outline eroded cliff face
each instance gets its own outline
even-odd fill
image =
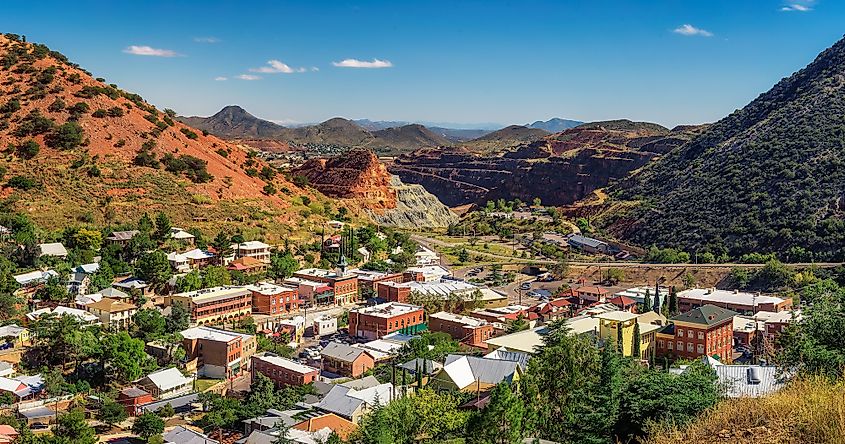
[[[384,210],[374,209],[376,210],[365,209],[366,213],[378,224],[410,229],[417,228],[442,228],[457,222],[459,218],[435,196],[427,191],[423,186],[416,184],[406,185],[396,176],[392,176],[391,185],[397,196],[397,204],[396,208]]]
[[[457,221],[457,216],[433,195],[420,185],[405,185],[397,176],[392,176],[371,150],[357,149],[333,158],[313,159],[292,171],[292,175],[301,175],[306,177],[314,188],[329,196],[350,201],[365,214],[379,224],[404,228],[434,228],[445,227]]]
[[[495,155],[483,156],[460,148],[417,151],[397,158],[389,168],[390,172],[397,175],[406,183],[420,184],[446,204],[451,207],[501,198],[528,201],[538,196],[546,205],[569,205],[616,180],[645,165],[655,158],[684,143],[697,128],[666,129],[653,124],[624,121],[617,121],[570,129]]]

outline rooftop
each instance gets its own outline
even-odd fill
[[[163,391],[167,391],[176,387],[177,387],[192,383],[192,379],[184,376],[177,368],[168,368],[151,373],[146,376],[156,387]]]
[[[134,310],[138,308],[136,305],[124,302],[120,300],[108,298],[103,298],[98,301],[86,305],[86,309],[94,309],[105,312],[112,313],[116,313],[125,311]]]
[[[761,295],[754,293],[716,289],[712,288],[696,288],[682,291],[678,293],[678,298],[700,299],[704,303],[709,302],[740,305],[765,304],[769,303],[778,304],[784,302],[784,299],[774,296]]]
[[[577,234],[573,234],[573,235],[569,237],[569,242],[576,243],[574,244],[584,245],[592,247],[597,247],[603,245],[607,245],[605,242],[592,238]]]
[[[716,325],[731,319],[738,314],[731,310],[711,305],[706,305],[692,310],[675,316],[671,319],[676,322],[683,322],[710,326],[711,325]]]
[[[123,241],[130,240],[136,235],[140,233],[138,230],[131,230],[127,231],[119,231],[113,232],[105,238],[108,240],[117,241]]]
[[[222,342],[230,342],[239,338],[247,339],[252,337],[251,335],[208,327],[200,326],[196,327],[190,328],[181,332],[182,337],[189,340],[200,339]]]
[[[361,348],[353,347],[346,344],[335,342],[331,342],[320,352],[323,357],[329,357],[346,362],[351,362],[358,358],[362,354],[367,353],[367,351]]]
[[[43,244],[39,244],[40,256],[53,256],[64,257],[68,255],[68,253],[65,247],[62,243],[45,243]]]
[[[288,292],[296,291],[298,288],[290,285],[279,285],[268,282],[260,282],[255,284],[246,286],[248,290],[254,293],[258,293],[264,295],[276,295],[281,293]]]
[[[237,245],[237,248],[244,250],[250,250],[269,249],[270,245],[260,241],[248,241]]]
[[[295,361],[278,356],[269,354],[253,355],[253,359],[259,360],[267,363],[273,365],[287,369],[297,373],[304,374],[314,372],[319,372],[319,369],[299,363]]]
[[[414,305],[395,302],[389,302],[373,306],[353,309],[349,311],[352,312],[382,318],[389,318],[417,311],[423,310],[422,307]]]
[[[187,292],[179,293],[172,295],[175,297],[184,297],[192,299],[195,302],[208,302],[219,299],[251,295],[250,291],[246,287],[234,286],[224,286],[222,287],[215,287]]]
[[[459,323],[467,327],[473,327],[473,328],[482,326],[490,324],[485,320],[441,311],[433,314],[429,315],[429,319],[439,319],[452,322]]]
[[[637,318],[637,315],[629,312],[621,311],[614,311],[595,315],[598,319],[617,322],[626,322]]]

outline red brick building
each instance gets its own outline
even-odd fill
[[[297,287],[286,285],[277,285],[270,283],[263,282],[247,286],[252,295],[252,312],[256,314],[274,315],[293,312],[299,310],[300,301]]]
[[[304,269],[294,273],[294,277],[328,284],[334,292],[334,304],[339,305],[347,304],[357,300],[359,291],[358,286],[358,279],[356,275],[350,273],[346,273],[342,266],[336,271],[314,268]]]
[[[454,339],[471,346],[483,348],[487,347],[485,341],[494,336],[494,327],[492,323],[482,319],[465,316],[444,312],[439,312],[429,316],[429,320],[428,327],[430,331],[447,333]]]
[[[302,386],[316,381],[320,374],[320,370],[294,361],[270,354],[260,354],[251,357],[251,367],[253,382],[257,373],[262,374],[272,380],[277,387],[292,386]]]
[[[369,307],[354,309],[349,312],[349,334],[371,340],[379,339],[388,334],[395,332],[414,334],[426,328],[423,308],[418,306],[395,302],[390,302]]]
[[[706,305],[671,318],[671,323],[658,332],[656,336],[657,345],[656,354],[692,360],[705,356],[715,357],[724,363],[730,363],[732,359],[733,345],[733,319],[738,313],[727,309],[710,305]]]
[[[153,402],[154,398],[150,393],[140,388],[134,387],[122,389],[116,400],[119,404],[123,405],[126,411],[129,416],[135,416],[139,413],[137,408],[141,405]]]
[[[575,294],[579,299],[581,306],[587,306],[594,303],[604,303],[610,293],[607,289],[595,286],[581,286],[574,290]]]
[[[375,366],[375,360],[372,355],[362,348],[353,347],[343,343],[331,342],[321,351],[322,359],[322,370],[342,376],[357,378]]]

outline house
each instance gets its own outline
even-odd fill
[[[601,314],[595,316],[599,321],[599,338],[606,347],[613,343],[620,350],[624,356],[633,356],[635,343],[639,340],[639,356],[634,357],[646,361],[651,355],[651,350],[654,345],[655,334],[661,327],[655,324],[640,321],[639,316],[633,313],[620,310]],[[619,344],[620,330],[622,342]],[[639,338],[635,333],[639,329]]]
[[[348,329],[350,335],[365,338],[371,340],[378,339],[385,335],[395,332],[400,332],[408,334],[413,334],[426,329],[423,308],[415,305],[391,302],[373,306],[353,309],[349,311],[349,325]]]
[[[288,359],[269,353],[262,353],[251,356],[251,369],[253,381],[255,379],[255,375],[260,373],[272,380],[277,387],[294,386],[300,386],[312,383],[319,377],[320,371],[319,369]]]
[[[490,322],[499,323],[505,323],[513,321],[521,317],[527,320],[530,307],[516,304],[513,304],[502,307],[497,307],[485,309],[480,309],[474,310],[469,314],[474,317],[486,320]]]
[[[724,308],[711,305],[705,305],[675,316],[670,319],[671,323],[656,333],[657,346],[656,353],[662,356],[672,356],[684,359],[696,359],[706,355],[728,362],[732,359],[733,319],[738,313]]]
[[[372,356],[376,364],[389,360],[399,355],[399,353],[406,343],[408,341],[398,340],[393,340],[394,335],[398,335],[404,338],[406,337],[410,338],[410,336],[393,333],[395,334],[385,336],[383,339],[378,339],[362,343],[352,345],[352,347],[363,349]]]
[[[331,342],[321,351],[322,359],[322,370],[342,376],[357,378],[375,366],[375,360],[371,354],[363,349],[336,342]]]
[[[9,324],[4,326],[0,326],[0,339],[4,340],[6,344],[12,344],[12,347],[21,347],[30,343],[31,339],[30,331],[26,328],[19,326],[16,324]]]
[[[293,429],[314,433],[327,428],[336,434],[343,440],[347,439],[351,433],[355,431],[357,427],[354,423],[333,413],[327,413],[317,416],[310,416],[306,419],[292,426]]]
[[[720,307],[743,314],[753,314],[763,311],[774,312],[789,311],[792,307],[792,299],[746,292],[723,290],[713,288],[701,289],[697,288],[682,291],[677,294],[679,312],[683,313],[708,304]]]
[[[773,393],[786,385],[787,375],[783,374],[777,367],[765,365],[726,365],[709,356],[704,356],[700,358],[703,363],[713,369],[717,377],[716,383],[725,397],[731,398],[762,397]],[[673,373],[678,374],[684,373],[690,366],[682,365],[677,369],[670,369]]]
[[[132,317],[137,313],[138,309],[136,305],[115,299],[107,298],[102,298],[101,300],[85,305],[85,309],[99,318],[99,322],[103,325],[113,330],[125,330],[129,328],[132,323]]]
[[[621,311],[632,313],[637,313],[637,302],[633,299],[626,296],[615,296],[607,301],[607,302],[616,306]],[[648,307],[646,309],[648,310],[652,307]]]
[[[4,361],[0,361],[0,377],[6,377],[8,378],[13,377],[16,372],[15,365],[12,363]]]
[[[454,339],[471,346],[483,348],[487,348],[485,341],[494,336],[494,329],[493,324],[485,320],[468,316],[458,315],[441,311],[430,315],[428,327],[430,331],[447,333]]]
[[[126,411],[129,416],[135,416],[139,415],[138,406],[149,403],[154,401],[152,394],[138,387],[128,387],[121,390],[116,399],[119,404],[123,405]]]
[[[147,283],[140,279],[135,277],[129,277],[112,284],[113,287],[115,287],[123,292],[131,294],[137,294],[143,297],[149,297],[152,293],[152,289]]]
[[[77,318],[78,321],[83,324],[94,324],[99,322],[99,318],[96,316],[83,310],[62,306],[57,306],[52,309],[48,307],[36,310],[27,314],[26,316],[29,321],[35,321],[44,316],[51,315],[57,318],[64,316],[71,316]]]
[[[84,272],[74,271],[69,274],[65,284],[69,295],[75,296],[82,295],[88,292],[88,289],[90,285],[91,279],[90,275]]]
[[[278,332],[280,333],[289,335],[291,342],[298,343],[302,341],[306,328],[306,320],[304,316],[296,316],[290,319],[285,319],[278,322]]]
[[[194,379],[184,376],[180,370],[176,368],[167,368],[149,374],[140,380],[136,381],[136,385],[141,387],[156,399],[166,399],[175,397],[189,393],[193,390]]]
[[[522,370],[517,362],[480,357],[451,354],[447,356],[444,366],[429,382],[429,386],[433,387],[437,390],[449,390],[478,393],[492,389],[496,385],[503,382],[518,382],[522,376]]]
[[[181,253],[172,252],[168,254],[167,258],[174,270],[181,273],[186,273],[192,270],[200,269],[213,264],[217,261],[217,256],[213,253],[209,251],[197,248]]]
[[[432,360],[416,358],[398,365],[397,368],[408,372],[414,376],[417,372],[423,372],[427,377],[437,373],[443,368],[443,364]]]
[[[360,256],[361,254],[362,262],[362,263],[366,264],[366,263],[370,262],[371,256],[371,252],[365,247],[360,247],[355,251],[357,251]]]
[[[150,413],[154,413],[166,405],[168,405],[173,408],[175,412],[180,413],[193,412],[198,410],[195,406],[199,400],[199,394],[195,392],[187,394],[140,405],[137,408],[137,414]]]
[[[332,335],[338,331],[338,325],[337,318],[332,316],[326,315],[321,315],[314,319],[313,324],[313,335],[317,337]]]
[[[257,343],[254,336],[241,333],[233,332],[207,327],[200,326],[187,329],[181,332],[183,339],[182,345],[189,360],[197,359],[198,375],[210,378],[224,379],[237,376],[248,370],[250,357],[257,351]]]
[[[595,254],[609,254],[613,253],[613,248],[605,242],[578,234],[574,234],[568,237],[567,242],[570,247],[580,250],[586,253]]]
[[[44,380],[40,374],[30,376],[24,375],[12,378],[4,377],[0,377],[0,393],[9,393],[15,397],[16,401],[31,399],[36,398],[41,394],[44,386]]]
[[[245,256],[231,261],[227,267],[228,271],[234,271],[246,274],[253,274],[262,273],[266,271],[269,262],[265,262],[250,256]]]
[[[545,302],[541,302],[529,309],[529,317],[534,313],[540,323],[548,323],[560,319],[570,317],[572,316],[573,309],[573,305],[569,298],[557,298]]]
[[[68,251],[62,243],[43,243],[38,245],[39,257],[47,256],[52,257],[66,258],[68,255]]]
[[[194,244],[195,236],[184,230],[176,227],[172,227],[170,231],[170,238],[185,244]]]
[[[174,294],[169,297],[169,305],[180,304],[190,313],[192,324],[199,325],[215,324],[234,321],[250,315],[252,311],[253,294],[248,288],[236,286],[221,286]]]
[[[609,294],[608,290],[604,288],[595,286],[582,286],[575,289],[574,290],[576,296],[579,300],[579,304],[583,307],[596,303],[605,303]]]
[[[661,307],[669,301],[667,299],[670,292],[670,288],[661,286],[659,287],[633,287],[613,294],[613,297],[626,297],[634,300],[638,304],[644,304],[646,294],[648,294],[652,308],[654,303],[655,298],[659,299],[659,306]],[[659,290],[656,293],[656,288]]]
[[[122,248],[129,244],[132,238],[141,232],[137,230],[130,230],[128,231],[120,231],[112,232],[104,239],[108,245],[117,245]]]
[[[10,425],[2,424],[0,427],[0,444],[10,444],[14,442],[18,439],[19,433],[15,428]],[[0,230],[0,234],[2,234],[2,230]]]
[[[50,278],[58,278],[59,274],[53,270],[47,270],[45,271],[37,270],[35,271],[14,275],[13,278],[21,287],[34,287],[47,282]]]
[[[163,439],[164,444],[218,444],[219,442],[210,438],[206,435],[200,432],[189,429],[182,426],[177,426],[165,433],[164,432]]]
[[[293,275],[296,277],[326,284],[331,288],[334,294],[333,304],[338,305],[344,305],[358,300],[358,279],[356,275],[347,272],[345,262],[338,265],[338,269],[334,271],[316,268],[312,268],[300,270]]]
[[[256,314],[261,314],[273,316],[284,313],[289,313],[298,310],[301,303],[298,293],[298,288],[291,285],[278,285],[268,282],[260,282],[255,284],[246,286],[246,289],[250,291],[252,296],[252,312]]]
[[[232,249],[235,250],[237,258],[249,257],[264,263],[269,263],[271,254],[269,245],[263,242],[257,241],[249,241],[234,245],[233,244]]]
[[[528,362],[531,358],[531,354],[519,351],[509,351],[502,347],[490,352],[483,356],[486,358],[516,362],[523,371],[527,368]]]
[[[335,385],[317,405],[317,409],[330,413],[333,413],[350,421],[355,424],[359,423],[362,417],[377,405],[385,405],[393,400],[395,396],[393,384],[386,383],[372,387],[359,389],[353,388],[343,385]]]

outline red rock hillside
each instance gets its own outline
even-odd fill
[[[160,112],[136,94],[128,93],[97,79],[46,46],[22,42],[15,34],[0,35],[0,143],[7,148],[0,184],[0,198],[12,197],[16,207],[27,212],[38,222],[48,227],[60,227],[73,220],[116,222],[137,219],[141,211],[167,211],[175,221],[216,219],[221,220],[250,219],[260,225],[271,221],[289,224],[298,222],[299,212],[285,210],[291,206],[290,193],[305,194],[247,151],[174,120],[175,112]]]
[[[306,177],[310,185],[328,196],[347,199],[353,199],[359,202],[369,209],[395,209],[397,204],[395,191],[391,188],[390,175],[385,167],[373,152],[367,149],[357,149],[350,151],[343,155],[330,158],[311,159],[293,171],[292,174]]]

